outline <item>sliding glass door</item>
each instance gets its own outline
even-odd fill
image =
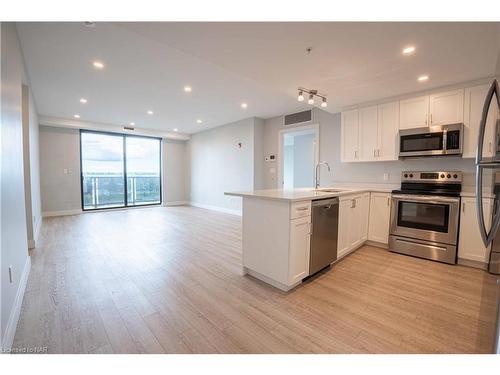
[[[161,204],[161,139],[155,138],[87,131],[82,130],[80,134],[81,138],[81,166],[82,208],[88,210],[154,204]]]
[[[127,185],[127,202],[129,206],[136,205],[153,204],[157,204],[161,203],[161,194],[160,153],[159,140],[157,139],[142,137],[131,137],[127,136],[125,139],[126,143],[126,163]]]

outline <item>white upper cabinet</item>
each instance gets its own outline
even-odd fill
[[[399,102],[400,106],[400,114],[399,129],[409,129],[413,128],[424,127],[428,125],[429,103],[429,96],[423,96],[402,100]]]
[[[490,84],[485,84],[472,87],[465,89],[464,114],[464,141],[463,158],[471,158],[475,157],[478,139],[480,122],[484,103]],[[495,127],[498,114],[495,109],[494,100],[492,102],[489,109],[485,133],[485,139],[483,147],[483,156],[490,157],[494,155],[495,151]]]
[[[377,105],[359,109],[359,159],[362,161],[371,161],[376,159],[378,147],[377,142],[378,123]]]
[[[399,120],[399,102],[394,102],[378,105],[378,121],[377,144],[376,160],[398,160],[398,146],[399,142],[398,138]]]
[[[457,123],[463,123],[464,95],[464,89],[457,89],[459,90],[454,90],[431,95],[429,98],[429,118],[428,120],[429,126],[442,125]]]
[[[358,161],[359,157],[358,142],[359,135],[358,120],[358,109],[349,111],[342,112],[341,117],[341,162],[347,162]]]

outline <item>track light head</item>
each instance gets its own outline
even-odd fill
[[[296,99],[300,102],[303,102],[304,101],[304,97],[303,92],[302,90],[299,90],[298,98]]]

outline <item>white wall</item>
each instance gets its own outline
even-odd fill
[[[27,226],[28,244],[30,248],[34,248],[42,224],[41,205],[40,180],[39,169],[39,127],[37,114],[33,96],[28,85],[23,85],[22,90],[23,133],[23,146],[25,193],[26,217]]]
[[[461,170],[465,172],[464,179],[464,185],[473,185],[474,170],[472,159],[452,158],[441,158],[407,159],[403,161],[360,163],[340,163],[340,113],[332,114],[317,108],[313,108],[313,122],[320,125],[320,161],[327,161],[331,167],[330,174],[323,166],[320,175],[320,182],[322,186],[327,186],[337,182],[350,183],[383,183],[400,184],[400,172],[406,169],[417,170],[431,170],[444,169]],[[281,116],[265,120],[265,145],[264,150],[265,154],[277,154],[279,147],[279,131],[284,129]],[[277,162],[267,162],[264,177],[266,188],[277,188],[276,175],[272,170],[277,170]],[[390,177],[388,181],[383,180],[384,173],[389,173]]]
[[[24,64],[15,25],[11,23],[1,23],[1,127],[2,131],[1,140],[1,263],[1,330],[2,347],[8,347],[12,344],[30,264],[28,253],[27,232],[24,189],[23,154],[22,103],[22,89]],[[9,282],[9,265],[13,271],[13,281]]]
[[[40,166],[42,211],[44,215],[52,215],[58,213],[62,214],[67,213],[69,214],[81,211],[80,158],[80,149],[79,131],[75,129],[61,128],[41,126],[39,135],[40,141]],[[64,169],[72,170],[72,174],[65,174]]]
[[[225,191],[248,191],[254,189],[254,165],[261,157],[259,149],[254,147],[255,137],[255,126],[256,122],[254,118],[250,118],[233,123],[214,128],[194,134],[188,143],[190,159],[190,200],[193,205],[215,208],[229,212],[236,213],[241,212],[241,199],[237,197],[224,196]],[[257,184],[260,183],[261,178],[257,177]],[[241,142],[241,149],[237,144]]]
[[[187,142],[167,140],[163,139],[163,173],[162,177],[163,199],[163,205],[182,203],[189,200],[188,196],[187,179],[188,170],[187,166],[189,162],[187,151]]]

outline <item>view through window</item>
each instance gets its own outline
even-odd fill
[[[91,209],[108,208],[161,203],[161,179],[160,156],[161,140],[156,138],[85,131],[81,131],[81,158],[83,209],[87,210]]]

